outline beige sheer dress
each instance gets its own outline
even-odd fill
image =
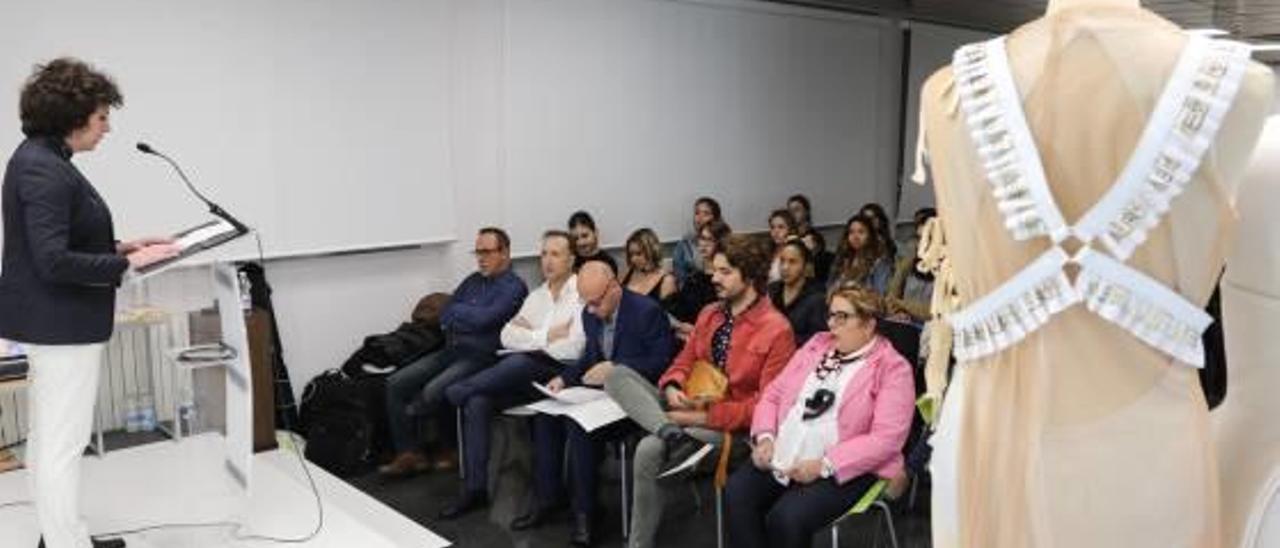
[[[1219,546],[1218,489],[1206,407],[1194,368],[1179,363],[1077,304],[1053,316],[1046,324],[1005,350],[958,366],[946,396],[935,439],[934,541],[937,548]],[[1144,10],[1091,9],[1068,10],[1024,26],[1008,37],[1009,61],[1052,196],[1068,225],[1075,223],[1112,185],[1132,153],[1188,37],[1175,26]],[[945,253],[955,300],[962,306],[987,295],[1052,246],[1046,237],[1015,241],[1005,227],[962,114],[957,111],[952,69],[944,69],[927,82],[922,95],[927,144],[947,249]],[[1221,271],[1233,225],[1233,184],[1261,127],[1249,109],[1233,105],[1195,177],[1126,263],[1197,304],[1206,302]],[[941,393],[935,368],[930,377],[930,393]],[[1069,241],[1063,247],[1074,253],[1080,244]]]

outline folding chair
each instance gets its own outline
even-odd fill
[[[859,501],[844,514],[833,522],[831,526],[831,534],[832,548],[839,548],[839,526],[844,520],[853,516],[863,515],[873,507],[881,510],[890,535],[890,540],[892,548],[899,548],[891,510],[883,495],[889,481],[882,479],[876,482]],[[873,546],[878,546],[878,539],[879,529],[877,528]]]

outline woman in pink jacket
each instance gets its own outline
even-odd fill
[[[754,446],[751,462],[737,469],[727,484],[726,505],[730,545],[736,547],[809,547],[813,535],[849,509],[880,478],[891,478],[903,470],[902,450],[912,421],[915,393],[911,368],[886,339],[876,334],[876,318],[881,312],[878,295],[856,287],[840,287],[828,299],[828,333],[819,333],[793,355],[786,368],[768,387],[755,408],[751,432]]]

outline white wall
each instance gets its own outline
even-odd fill
[[[296,393],[317,373],[340,364],[368,334],[389,330],[405,319],[417,299],[431,291],[450,291],[459,279],[473,268],[471,235],[482,225],[506,226],[516,221],[506,209],[507,179],[515,179],[505,168],[504,112],[509,3],[536,4],[546,0],[448,0],[453,83],[451,93],[451,168],[455,191],[452,200],[458,241],[418,249],[365,254],[268,261],[268,276],[273,285],[280,330]],[[148,284],[149,301],[177,309],[204,305],[203,271],[176,272]],[[896,120],[896,93],[899,53],[896,38],[878,41],[885,73],[860,76],[886,81],[874,117]],[[732,18],[737,10],[763,9],[794,16],[822,16],[826,14],[789,7],[734,0],[698,0],[697,7],[711,6]],[[894,196],[894,178],[860,171],[853,180],[829,181],[829,185],[869,185],[868,195],[886,203]],[[737,202],[734,207],[746,212],[735,227],[741,230],[764,230],[767,211],[784,204]],[[896,127],[874,146],[878,167],[894,167],[897,151]],[[632,4],[654,2],[666,4],[671,0],[599,0],[603,5],[617,7],[615,15],[625,14]],[[537,282],[534,260],[517,261],[517,271],[533,284]],[[828,203],[815,203],[815,208],[850,212],[861,203]],[[692,206],[682,197],[671,206],[687,212]],[[610,13],[594,6],[596,18]],[[787,195],[784,186],[773,191],[780,197]],[[624,235],[605,235],[608,241],[620,240]],[[531,248],[531,242],[517,242],[517,247]],[[867,32],[859,26],[852,26],[850,32]],[[754,40],[757,36],[739,36],[738,40]],[[727,204],[736,197],[719,196]],[[555,215],[560,224],[566,215]],[[630,219],[638,226],[644,219]]]

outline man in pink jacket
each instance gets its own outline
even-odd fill
[[[751,431],[754,444],[751,463],[742,465],[731,477],[726,488],[726,507],[730,545],[736,547],[808,547],[814,534],[848,510],[878,479],[894,477],[903,470],[902,450],[913,418],[915,393],[912,369],[886,339],[876,334],[876,317],[880,312],[879,298],[868,290],[841,287],[828,300],[828,333],[819,333],[794,355],[783,372],[767,387],[755,409]]]

